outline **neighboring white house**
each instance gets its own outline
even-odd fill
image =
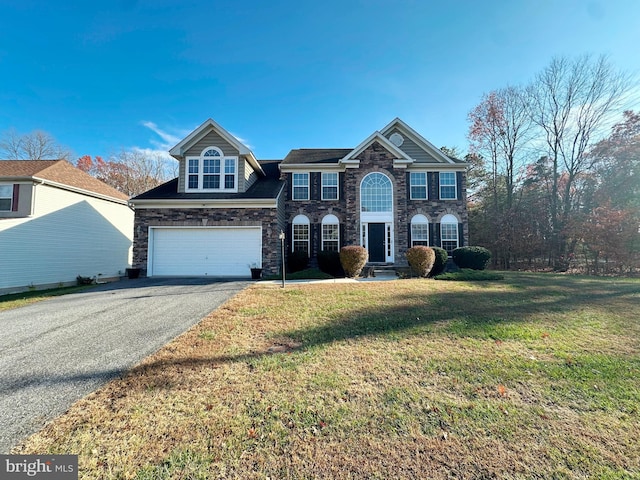
[[[128,197],[63,160],[1,160],[0,165],[0,293],[75,283],[77,275],[107,280],[121,276],[131,264],[131,256],[134,214],[128,205]]]

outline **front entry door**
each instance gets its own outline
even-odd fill
[[[368,240],[369,262],[386,262],[385,251],[385,223],[368,223]]]

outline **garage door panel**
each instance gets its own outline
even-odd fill
[[[151,235],[152,251],[150,259],[151,276],[238,276],[245,277],[250,275],[249,265],[261,263],[261,231],[260,227],[250,228],[154,228]]]

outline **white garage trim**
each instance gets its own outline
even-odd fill
[[[248,227],[213,226],[209,227],[157,226],[149,228],[148,245],[147,276],[249,277],[251,266],[262,267],[262,228],[258,226]]]

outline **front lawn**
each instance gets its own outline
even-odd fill
[[[380,282],[290,285],[256,284],[236,296],[198,325],[144,361],[125,376],[75,404],[69,412],[15,449],[14,453],[79,453],[81,478],[177,478],[410,478],[640,478],[640,280],[507,273],[497,282],[443,282],[419,279]]]

